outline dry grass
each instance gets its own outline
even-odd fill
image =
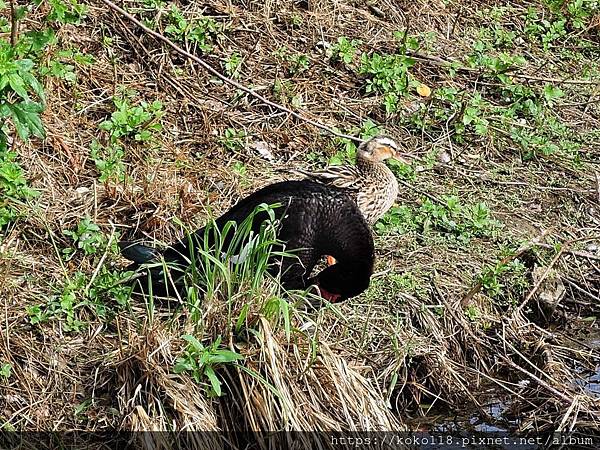
[[[42,193],[33,205],[23,205],[24,218],[6,228],[0,243],[0,361],[12,364],[12,375],[0,386],[4,427],[19,430],[375,430],[402,429],[448,410],[475,409],[486,418],[482,393],[490,388],[509,405],[505,415],[519,431],[598,430],[600,400],[576,382],[598,363],[598,349],[588,342],[597,332],[600,279],[600,225],[598,64],[594,64],[596,84],[560,84],[567,94],[553,111],[559,120],[581,136],[580,163],[561,153],[524,160],[523,151],[501,133],[472,134],[461,144],[451,140],[452,122],[420,127],[402,119],[423,105],[428,112],[437,104],[412,94],[401,99],[398,113],[386,115],[379,96],[367,95],[354,70],[326,58],[322,45],[343,36],[362,40],[361,51],[393,52],[397,45],[393,31],[437,32],[437,40],[417,53],[412,76],[434,88],[453,86],[466,93],[476,90],[501,105],[494,83],[476,70],[460,70],[453,76],[442,66],[449,61],[462,61],[471,52],[477,29],[487,24],[479,12],[499,2],[380,2],[372,7],[338,1],[287,5],[251,1],[235,4],[213,1],[179,5],[189,20],[208,14],[226,27],[205,61],[222,71],[224,60],[235,52],[243,56],[240,82],[291,108],[292,96],[302,97],[301,114],[347,132],[370,118],[406,144],[422,167],[398,200],[416,209],[424,202],[423,192],[435,198],[454,193],[471,202],[485,201],[503,226],[501,233],[462,244],[420,232],[404,233],[389,229],[377,233],[378,271],[369,292],[340,306],[309,312],[294,308],[292,337],[260,312],[271,290],[255,298],[237,297],[233,309],[252,304],[249,325],[256,332],[240,340],[222,304],[203,305],[203,337],[207,343],[222,335],[226,345],[244,355],[244,362],[221,369],[226,394],[221,400],[207,397],[206,386],[171,370],[184,345],[181,335],[199,330],[184,311],[176,315],[161,306],[151,318],[138,300],[106,322],[85,308],[79,313],[87,325],[79,332],[67,332],[59,319],[32,326],[25,307],[43,303],[79,271],[91,275],[99,267],[99,259],[78,256],[65,264],[60,250],[73,244],[63,233],[88,215],[108,236],[115,232],[169,243],[182,234],[173,217],[195,229],[245,194],[282,177],[280,169],[321,163],[340,147],[316,128],[233,91],[103,6],[91,6],[83,25],[62,27],[56,32],[61,46],[75,46],[96,59],[91,66],[76,64],[77,84],[49,78],[45,81],[48,103],[44,118],[48,139],[17,146],[30,183]],[[164,102],[163,132],[149,145],[129,141],[125,150],[126,178],[122,183],[100,183],[89,150],[93,139],[107,140],[97,126],[113,112],[112,97],[123,88],[136,90],[136,100]],[[514,75],[525,86],[540,90],[549,79],[580,79],[594,60],[593,50],[584,50],[579,61],[523,44],[529,62]],[[520,290],[508,284],[499,298],[476,288],[479,274],[502,258],[501,245],[523,245],[526,287]],[[308,56],[308,69],[290,74],[292,63],[273,54],[282,47]],[[220,139],[229,126],[246,132],[244,146],[228,151]],[[124,3],[134,15],[148,19],[156,15],[137,1]],[[255,149],[258,142],[268,143],[275,159],[266,161]],[[39,28],[43,10],[32,12],[24,27]],[[199,434],[202,446],[220,447],[215,434]],[[117,268],[124,263],[111,253],[101,264]],[[395,278],[409,274],[417,285],[394,285]],[[272,85],[288,79],[287,93],[277,96]],[[167,22],[165,8],[156,28],[163,33]],[[522,14],[511,18],[516,29],[524,26]],[[591,28],[578,38],[598,41]],[[578,46],[574,32],[563,48]],[[528,4],[516,2],[511,5],[523,14]],[[193,43],[185,42],[187,51],[201,54]],[[551,299],[561,283],[566,295]],[[434,162],[439,155],[450,157],[446,163]],[[476,309],[476,318],[464,313]]]

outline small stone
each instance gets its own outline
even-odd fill
[[[264,141],[260,141],[253,144],[254,149],[255,149],[260,156],[265,159],[271,161],[273,161],[275,158],[270,149],[270,145]]]
[[[442,151],[438,156],[438,161],[441,163],[446,164],[450,163],[452,159],[449,153],[445,151]]]

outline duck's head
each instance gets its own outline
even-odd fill
[[[406,162],[399,150],[398,144],[391,138],[384,136],[379,136],[371,138],[371,139],[360,144],[357,150],[357,158],[373,162],[382,162],[391,158]]]

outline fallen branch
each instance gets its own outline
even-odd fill
[[[525,74],[511,73],[510,72],[510,76],[518,78],[536,81],[541,81],[550,83],[565,84],[570,84],[593,85],[600,85],[599,81],[586,80],[574,79],[564,79],[548,77],[538,77]]]
[[[17,9],[15,5],[15,0],[10,0],[10,17],[11,21],[10,42],[12,47],[16,46],[17,40],[18,28]]]
[[[589,259],[594,260],[599,260],[600,262],[600,256],[587,252],[572,250],[565,249],[561,251],[564,252],[562,253],[569,254],[575,256]],[[556,247],[553,245],[551,245],[543,243],[539,243],[538,246],[541,247],[550,249],[554,249]]]
[[[197,63],[210,73],[226,83],[246,93],[267,105],[291,115],[296,118],[338,137],[353,140],[359,142],[364,142],[364,140],[357,137],[340,133],[314,120],[308,118],[280,104],[274,102],[257,93],[253,90],[230,78],[222,74],[200,58],[188,52],[163,35],[149,28],[133,16],[109,0],[100,0],[111,9],[129,20],[138,26],[146,33],[166,44],[178,53],[192,60]]]
[[[456,70],[469,73],[494,74],[494,72],[486,71],[482,71],[481,69],[459,65],[459,62],[445,59],[436,56],[428,55],[416,52],[407,52],[407,55],[420,60],[427,61],[435,65],[443,67],[452,67]],[[565,84],[598,85],[600,85],[600,81],[573,79],[565,79],[549,77],[541,77],[524,74],[520,74],[516,72],[508,72],[507,70],[506,74],[512,77],[536,81],[541,81],[550,83]]]

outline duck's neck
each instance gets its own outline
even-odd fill
[[[357,159],[356,164],[358,168],[362,173],[365,178],[377,178],[382,179],[381,184],[389,184],[393,188],[397,189],[397,181],[393,173],[385,163],[380,161],[373,161],[365,159]]]

